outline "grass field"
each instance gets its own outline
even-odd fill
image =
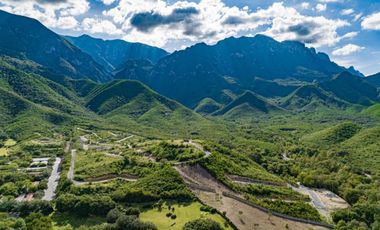
[[[8,149],[6,148],[0,148],[0,156],[7,156],[8,154]]]
[[[4,146],[6,147],[10,147],[15,145],[18,143],[16,141],[12,139],[7,139],[9,140],[5,141]]]
[[[171,212],[177,216],[176,220],[166,216],[166,214],[169,213],[168,206],[167,204],[163,205],[161,211],[158,210],[158,208],[151,209],[141,213],[140,220],[153,222],[159,230],[182,230],[183,226],[188,222],[195,219],[202,218],[208,218],[217,221],[223,227],[227,230],[232,229],[230,226],[225,227],[226,220],[218,214],[213,214],[206,212],[202,212],[200,209],[202,205],[198,201],[190,204],[176,204],[170,206],[175,208],[175,212]]]
[[[89,151],[85,152],[83,151],[79,151],[76,157],[75,170],[75,174],[76,178],[83,178],[83,179],[91,177],[97,177],[105,175],[114,173],[118,173],[119,168],[118,163],[122,159],[108,156],[103,152]]]

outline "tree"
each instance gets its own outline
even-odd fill
[[[53,229],[52,221],[50,217],[44,216],[40,213],[32,213],[25,219],[27,228],[27,230],[49,230]]]
[[[209,219],[196,219],[185,224],[183,228],[183,230],[222,230],[222,228],[220,224],[213,220]]]
[[[121,214],[121,211],[117,208],[115,208],[111,210],[107,213],[106,219],[108,223],[115,223]]]
[[[132,230],[157,230],[157,228],[153,223],[147,222],[143,222],[140,220],[135,216],[133,216],[121,215],[117,220],[115,224],[113,229],[118,230],[127,230],[125,229]]]
[[[18,189],[16,185],[12,182],[10,182],[3,184],[0,188],[0,193],[4,195],[6,195],[17,196],[18,194]]]

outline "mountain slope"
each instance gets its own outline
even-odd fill
[[[348,103],[333,96],[329,94],[329,93],[322,89],[317,85],[306,85],[300,87],[288,96],[283,99],[281,106],[290,109],[299,109],[312,110],[315,108],[319,108],[320,106],[327,107],[343,108],[349,105]]]
[[[158,94],[139,82],[127,80],[116,80],[107,84],[96,87],[88,94],[86,106],[90,109],[99,114],[107,121],[118,127],[126,127],[136,132],[140,132],[144,135],[155,134],[159,133],[161,136],[182,134],[183,135],[196,135],[200,133],[210,132],[216,124],[204,118],[200,115],[173,100],[168,99]]]
[[[356,76],[354,76],[347,72],[343,72],[332,79],[328,81],[321,83],[320,86],[325,90],[332,93],[337,97],[341,99],[351,103],[360,105],[369,106],[375,103],[375,102],[379,102],[379,97],[377,89],[373,86],[366,82],[364,78],[360,78]]]
[[[345,122],[316,132],[310,134],[303,137],[303,141],[314,144],[327,145],[331,145],[341,143],[349,139],[359,132],[361,128],[360,126],[354,123],[350,122]]]
[[[21,16],[11,14],[0,10],[0,54],[23,59],[29,59],[35,62],[51,69],[56,72],[75,78],[90,78],[96,81],[105,81],[110,79],[109,74],[87,54],[83,52],[62,37],[56,34],[41,24],[37,20]]]
[[[115,80],[116,79],[139,79],[143,81],[144,81],[149,74],[150,72],[153,68],[153,63],[148,60],[144,59],[141,59],[137,60],[129,60],[122,64],[115,70],[113,72]]]
[[[139,43],[133,43],[127,42],[123,40],[105,40],[91,37],[87,35],[83,35],[78,37],[74,37],[66,36],[67,39],[82,50],[90,55],[99,63],[105,68],[109,71],[113,71],[128,60],[142,59],[146,59],[154,63],[155,63],[160,59],[168,54],[165,50],[158,48]]]
[[[81,114],[85,112],[79,104],[80,100],[75,94],[75,93],[67,89],[61,85],[35,74],[31,74],[21,71],[14,67],[3,61],[0,61],[0,70],[1,74],[0,83],[0,87],[10,92],[14,93],[28,101],[64,112],[70,114]]]
[[[220,109],[222,105],[221,105],[214,100],[210,98],[205,98],[200,102],[194,110],[196,112],[202,114],[210,114]]]
[[[234,114],[230,117],[239,117],[247,115],[253,115],[259,113],[268,113],[278,111],[282,111],[284,110],[272,104],[262,97],[249,91],[248,91],[243,94],[227,105],[223,108],[214,113],[214,115],[229,115]]]
[[[380,73],[378,73],[373,75],[372,75],[365,78],[368,82],[376,87],[380,87]]]
[[[181,51],[176,52],[160,60],[154,68],[148,80],[144,82],[160,93],[176,100],[190,107],[194,107],[204,98],[208,97],[218,101],[218,94],[224,89],[230,89],[231,87],[238,90],[240,94],[246,90],[251,90],[256,76],[265,80],[284,79],[295,79],[299,81],[322,81],[328,79],[334,74],[344,71],[345,69],[330,61],[327,55],[322,53],[317,53],[314,49],[305,47],[302,43],[289,41],[279,42],[271,38],[261,35],[253,37],[229,38],[221,41],[214,45],[207,45],[203,43],[198,44]]]

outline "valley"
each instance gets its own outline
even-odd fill
[[[224,39],[212,45],[201,43],[170,53],[162,49],[140,43],[132,43],[121,40],[103,40],[84,35],[78,37],[58,35],[34,19],[0,11],[0,229],[41,230],[221,230],[300,229],[375,230],[380,229],[380,94],[378,75],[367,77],[352,67],[348,68],[336,64],[327,55],[296,41],[278,41],[265,35]]]

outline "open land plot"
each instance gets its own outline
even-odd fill
[[[140,218],[144,221],[148,221],[152,222],[156,225],[159,230],[182,230],[183,226],[188,222],[200,218],[208,218],[213,220],[219,223],[223,227],[227,230],[231,230],[232,229],[228,224],[226,220],[220,215],[216,213],[217,214],[212,214],[208,212],[204,212],[199,209],[203,206],[198,202],[187,204],[174,204],[170,206],[175,209],[173,211],[169,211],[168,204],[163,205],[161,211],[157,208],[147,210],[141,213]],[[169,212],[176,215],[175,219],[165,216]]]
[[[223,192],[228,192],[238,196],[240,196],[219,182],[203,168],[198,165],[194,166],[179,166],[175,168],[181,175],[187,183],[194,183],[203,187],[215,190],[215,192],[205,191],[201,189],[191,188],[195,195],[204,203],[222,212],[226,212],[226,216],[241,230],[266,229],[264,230],[273,229],[273,230],[280,229],[286,229],[286,225],[290,229],[298,230],[311,229],[327,229],[327,228],[304,223],[290,220],[271,215],[268,213],[246,204],[240,201],[223,195]]]

